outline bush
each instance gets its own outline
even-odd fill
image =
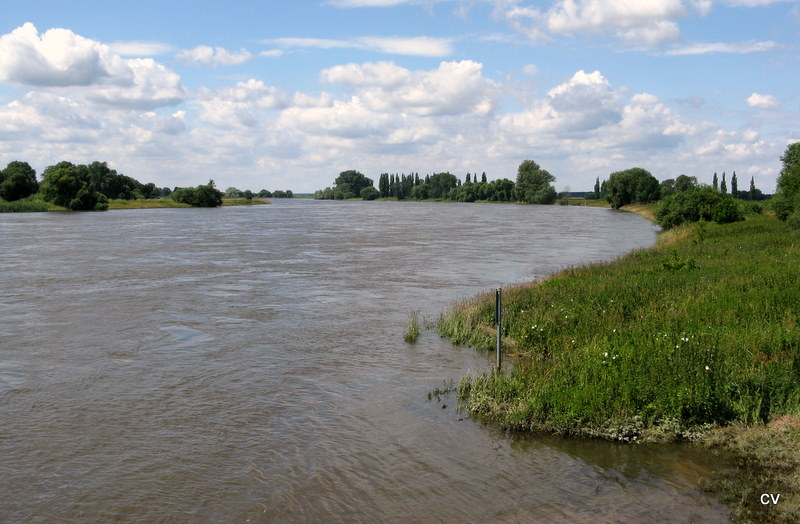
[[[743,210],[746,215],[755,215],[763,213],[763,206],[759,203],[755,201],[747,201],[744,206],[744,210]]]
[[[195,188],[182,188],[177,190],[172,193],[172,197],[176,202],[183,203],[196,207],[216,207],[222,204],[223,193],[215,188],[213,180],[210,180],[208,184],[204,185],[200,185]]]
[[[714,217],[714,221],[719,224],[730,223],[744,220],[743,214],[737,203],[733,198],[728,197],[723,199],[715,206]]]
[[[695,222],[701,220],[710,221],[714,219],[714,212],[717,205],[723,198],[722,194],[708,186],[691,188],[674,194],[662,200],[656,208],[655,217],[658,224],[667,229],[675,227],[685,222]]]

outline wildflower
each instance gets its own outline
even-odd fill
[[[616,329],[613,329],[612,332],[616,333]]]
[[[706,371],[710,371],[710,367],[707,365],[706,364],[705,369]]]
[[[608,352],[604,352],[603,355],[606,359],[608,356]]]
[[[676,344],[675,349],[679,349],[680,347],[681,346],[677,345]]]
[[[688,340],[690,339],[686,337],[682,337],[681,340],[681,341],[686,342],[690,341]]]

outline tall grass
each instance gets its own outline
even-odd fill
[[[688,436],[698,425],[766,421],[773,414],[800,413],[800,235],[775,219],[758,215],[744,222],[725,225],[707,224],[697,228],[685,228],[658,247],[638,251],[612,262],[568,269],[540,283],[522,285],[505,290],[504,344],[518,358],[512,373],[463,378],[459,388],[460,397],[469,411],[520,429],[538,429],[624,440],[638,438],[649,431],[667,431],[676,436]],[[492,349],[493,296],[486,294],[458,303],[440,317],[439,331],[456,342]]]
[[[12,201],[11,202],[0,200],[0,213],[11,212],[45,212],[50,211],[53,206],[41,201],[26,200],[22,200]]]

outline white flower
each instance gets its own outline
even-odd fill
[[[706,371],[710,371],[710,367],[707,365],[706,364],[705,369]]]
[[[608,356],[608,352],[604,352],[603,354],[606,359]]]

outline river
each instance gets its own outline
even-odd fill
[[[609,209],[524,205],[317,201],[294,199],[261,206],[208,209],[162,209],[80,213],[2,214],[0,222],[0,521],[31,522],[139,521],[382,522],[567,522],[728,521],[729,511],[697,488],[713,469],[712,459],[692,447],[618,444],[515,434],[482,424],[459,411],[452,395],[428,399],[428,391],[491,368],[492,356],[455,346],[427,329],[415,345],[403,342],[404,325],[412,310],[431,321],[454,300],[500,286],[538,278],[566,266],[608,259],[655,242],[656,229],[642,217]]]

